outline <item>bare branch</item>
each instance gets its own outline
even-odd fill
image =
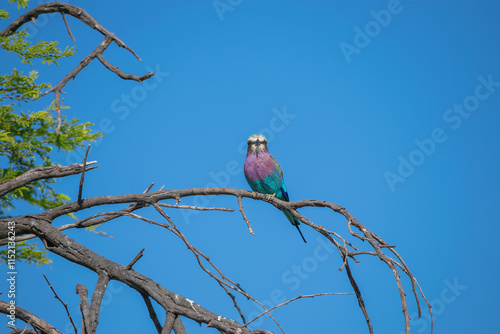
[[[88,292],[87,288],[83,285],[81,284],[77,284],[76,287],[76,293],[79,295],[80,299],[80,303],[79,307],[81,312],[82,318],[82,333],[85,334],[90,334],[92,326],[91,325],[90,313],[90,309],[88,297]]]
[[[156,73],[152,72],[149,72],[143,75],[139,76],[137,76],[133,74],[128,74],[124,72],[118,67],[113,65],[106,60],[102,54],[103,53],[97,53],[97,58],[107,69],[116,74],[121,78],[125,80],[133,80],[139,82],[141,82],[150,78]]]
[[[110,37],[105,37],[103,41],[88,55],[81,60],[80,62],[72,71],[65,75],[63,79],[58,83],[40,95],[42,97],[54,91],[56,95],[56,110],[60,110],[60,98],[57,92],[62,92],[62,88],[82,70],[94,59],[96,58],[98,54],[102,54],[107,47],[112,43],[113,39]]]
[[[235,298],[227,288],[228,287],[236,291],[242,290],[238,284],[228,279],[221,271],[221,270],[212,263],[208,256],[207,256],[202,253],[188,242],[186,238],[182,233],[175,225],[169,216],[160,208],[158,204],[154,203],[152,204],[158,212],[169,222],[171,226],[164,224],[163,226],[172,232],[182,240],[190,251],[194,254],[200,267],[211,277],[216,280],[218,284],[222,287],[232,300],[235,307],[239,313],[244,323],[245,321],[244,316]],[[202,256],[219,274],[221,278],[217,277],[204,266],[201,261],[200,256]],[[223,280],[229,280],[233,285],[231,285]]]
[[[179,209],[186,209],[202,211],[220,211],[233,212],[236,210],[232,209],[219,207],[201,207],[197,206],[181,205],[176,204],[156,203],[160,206],[163,207]]]
[[[224,289],[226,293],[231,299],[240,316],[244,322],[246,322],[245,318],[238,304],[234,295],[228,290],[231,289],[243,295],[247,298],[255,302],[265,310],[267,309],[262,303],[243,290],[239,284],[230,279],[211,261],[209,257],[204,254],[188,242],[186,238],[176,226],[171,219],[160,207],[156,202],[152,204],[155,208],[170,224],[160,224],[141,217],[139,218],[153,224],[163,226],[180,238],[184,242],[187,247],[195,256],[199,266]],[[202,264],[201,257],[205,260],[216,270],[220,277],[220,278],[215,275]],[[279,323],[269,314],[269,316],[277,325],[281,330],[283,332]],[[210,322],[206,326],[211,327]]]
[[[317,293],[319,294],[305,295],[301,295],[279,304],[263,312],[251,320],[244,324],[244,326],[248,326],[248,325],[262,316],[270,312],[275,309],[288,304],[296,300],[304,298],[312,298],[320,296],[331,295],[351,295],[354,293]]]
[[[70,15],[86,24],[91,28],[98,31],[104,36],[109,37],[119,46],[124,48],[130,52],[140,61],[142,61],[133,50],[117,37],[106,29],[83,9],[79,7],[64,3],[58,2],[50,2],[52,3],[41,4],[33,8],[13,21],[10,25],[0,32],[0,36],[6,36],[18,30],[21,26],[30,21],[37,18],[39,15],[57,12]]]
[[[99,321],[99,314],[102,300],[104,296],[107,286],[109,282],[109,277],[105,271],[100,271],[98,279],[92,297],[90,308],[89,318],[90,322],[90,333],[95,334],[96,332]]]
[[[25,329],[16,328],[9,325],[7,327],[12,329],[13,330],[7,333],[8,334],[37,334],[39,333],[35,330],[32,330],[28,329],[28,323],[26,323]]]
[[[147,307],[150,317],[152,320],[159,334],[163,333],[163,331],[165,327],[165,324],[163,329],[159,322],[158,318],[152,304],[150,299],[149,296],[144,293],[140,293]],[[167,317],[168,319],[168,314]]]
[[[96,163],[96,161],[92,161],[85,164],[80,163],[67,166],[56,165],[44,167],[34,168],[13,179],[7,180],[0,183],[0,197],[12,191],[37,180],[62,177],[70,175],[78,174],[82,172],[85,165],[86,171],[87,170],[91,170],[98,167],[96,166],[89,166]]]
[[[167,312],[167,314],[164,326],[162,332],[159,334],[170,334],[172,330],[173,330],[175,334],[187,334],[187,332],[184,327],[181,320],[180,316],[174,314],[170,312]]]
[[[143,253],[145,249],[144,247],[135,257],[126,267],[127,270],[130,270],[135,263],[143,256]]]
[[[41,97],[53,92],[55,96],[55,107],[57,114],[57,121],[56,135],[59,135],[62,121],[61,110],[61,96],[63,87],[94,59],[98,58],[107,69],[116,74],[123,79],[141,82],[151,77],[156,73],[150,72],[142,76],[138,76],[131,74],[126,74],[117,67],[110,64],[102,55],[109,45],[113,42],[129,51],[140,61],[142,61],[135,52],[116,36],[105,28],[82,8],[64,3],[58,2],[53,2],[45,4],[41,4],[30,10],[15,20],[6,28],[0,32],[0,36],[7,36],[13,33],[26,23],[35,20],[39,15],[57,12],[61,13],[64,23],[74,43],[75,41],[66,19],[65,14],[71,15],[99,32],[104,36],[104,40],[69,73],[57,84],[40,95]]]
[[[171,333],[173,329],[174,323],[177,317],[176,315],[170,312],[167,312],[166,317],[166,319],[163,328],[159,334],[171,334]]]
[[[86,168],[85,169],[86,163],[86,162],[90,147],[90,144],[89,144],[86,151],[84,158],[83,165],[83,169],[81,175],[80,181],[78,194],[78,198],[77,202],[80,204],[81,204],[82,198],[82,194],[84,179]]]
[[[369,329],[370,334],[373,334],[373,329],[370,318],[369,317],[361,292],[354,278],[350,269],[348,260],[346,255],[344,253],[343,258],[346,270],[346,273],[350,282],[350,283],[354,290],[358,301],[358,305],[359,305],[362,311],[365,318],[365,320]]]
[[[174,324],[173,329],[175,334],[187,334],[187,332],[184,327],[182,321],[181,317],[179,316],[177,316],[174,322]]]
[[[47,282],[47,283],[54,294],[54,298],[55,298],[61,302],[61,303],[64,307],[67,313],[67,315],[70,321],[74,328],[76,334],[78,333],[76,326],[74,323],[69,311],[68,306],[67,308],[67,303],[63,302],[61,298],[59,297],[54,289],[50,283],[48,279],[44,273],[43,276]]]
[[[242,215],[242,216],[246,223],[249,230],[250,234],[255,235],[255,234],[252,229],[250,222],[247,217],[244,211],[244,208],[243,208],[241,196],[238,196],[237,199],[238,199],[239,209]]]
[[[70,36],[73,42],[77,42],[76,41],[67,22],[66,18],[64,13],[61,13],[64,23],[67,29],[68,33]]]
[[[150,189],[154,186],[154,182],[153,182],[145,189],[146,190],[142,192],[145,193],[149,192]]]
[[[53,334],[63,334],[51,325],[45,321],[28,311],[16,305],[15,308],[15,314],[16,318],[21,320],[28,324],[29,323],[32,327],[41,331],[44,333]],[[0,313],[6,314],[8,317],[10,314],[9,306],[11,306],[9,302],[0,301]]]
[[[118,211],[99,213],[88,217],[84,219],[57,227],[58,230],[61,231],[73,228],[86,228],[92,226],[98,225],[128,214],[128,213],[133,211],[144,207],[144,204],[138,203],[134,203],[126,208]],[[16,241],[23,241],[32,239],[37,237],[33,234],[26,234],[28,235],[23,235],[16,238]],[[0,239],[0,245],[6,244],[8,241],[8,239]],[[17,232],[21,234],[21,226]],[[0,232],[2,226],[0,223]]]

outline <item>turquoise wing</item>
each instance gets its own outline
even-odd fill
[[[278,198],[282,199],[283,200],[289,201],[289,197],[283,177],[283,173],[279,164],[276,159],[271,156],[271,158],[275,166],[278,171],[281,178],[279,181],[281,183],[280,186],[281,196],[278,195],[280,194],[276,194]]]

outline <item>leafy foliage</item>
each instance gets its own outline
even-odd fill
[[[29,7],[28,6],[27,2],[30,0],[9,0],[9,2],[10,4],[17,3],[18,10],[19,9],[22,7],[25,8]]]
[[[91,122],[81,123],[76,117],[69,121],[63,116],[60,133],[56,136],[57,119],[49,113],[55,109],[53,102],[48,109],[36,112],[26,113],[22,111],[17,115],[12,104],[0,106],[0,145],[0,156],[5,157],[8,162],[8,167],[0,169],[0,182],[14,178],[33,168],[52,165],[50,154],[54,148],[68,152],[74,151],[76,148],[84,146],[84,142],[94,140],[101,133],[91,134]],[[56,193],[51,186],[56,179],[49,179],[36,181],[26,186],[19,188],[0,199],[1,211],[10,208],[14,208],[13,199],[22,199],[33,205],[46,209],[57,207],[70,200],[68,196]]]
[[[29,35],[26,30],[18,31],[8,36],[4,36],[0,37],[0,47],[8,51],[17,53],[20,58],[22,63],[26,63],[33,65],[31,61],[33,59],[41,59],[43,64],[54,64],[58,65],[57,59],[73,55],[75,48],[73,47],[66,47],[64,51],[58,48],[57,49],[58,42],[56,41],[49,42],[43,41],[39,41],[34,45],[26,40]]]
[[[45,110],[35,111],[27,111],[21,110],[25,105],[40,97],[43,90],[52,87],[47,83],[37,83],[38,72],[34,70],[27,74],[14,68],[10,74],[0,75],[0,183],[15,178],[33,168],[53,165],[50,154],[56,149],[65,153],[70,152],[101,136],[101,133],[91,133],[91,122],[81,122],[76,118],[69,120],[66,116],[62,117],[59,131],[56,135],[58,125],[56,105],[54,100]],[[32,67],[34,59],[40,61],[42,65],[58,64],[57,60],[73,55],[75,49],[67,47],[63,50],[57,47],[58,42],[52,42],[40,41],[33,44],[26,39],[30,36],[25,29],[5,36],[0,36],[0,48],[7,52],[13,52],[19,56],[21,64],[28,64]],[[48,209],[56,207],[68,202],[70,198],[66,195],[57,193],[52,187],[56,179],[47,179],[33,182],[23,187],[17,189],[0,198],[0,216],[5,216],[3,211],[15,208],[16,201],[23,201],[42,209]],[[18,259],[23,259],[30,263],[44,264],[52,262],[45,256],[45,251],[37,250],[36,245],[19,242]],[[18,8],[27,8],[27,0],[9,0],[9,3],[17,3]],[[5,10],[0,10],[0,20],[10,17]],[[5,251],[0,251],[1,258]],[[67,106],[59,109],[68,109]]]
[[[51,260],[45,256],[47,252],[46,250],[37,250],[37,243],[28,244],[26,241],[21,241],[16,243],[14,248],[16,256],[16,260],[20,262],[23,260],[29,264],[33,264],[42,265],[52,263],[52,260]],[[0,264],[8,263],[8,250],[6,249],[1,251],[0,252]]]

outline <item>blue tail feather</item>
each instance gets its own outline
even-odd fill
[[[299,227],[300,223],[300,222],[297,218],[293,216],[291,212],[284,210],[282,210],[282,211],[290,222],[290,223],[296,227],[300,234],[304,242],[307,243]]]

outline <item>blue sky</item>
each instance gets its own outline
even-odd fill
[[[434,306],[435,333],[497,332],[499,255],[496,245],[500,218],[494,202],[500,197],[499,164],[500,47],[497,42],[499,3],[489,2],[381,1],[366,3],[347,1],[212,1],[189,3],[182,1],[69,2],[81,7],[136,51],[142,62],[114,44],[105,52],[104,57],[127,73],[142,74],[152,70],[158,74],[145,83],[121,80],[95,61],[65,87],[64,103],[72,108],[65,114],[93,122],[106,138],[93,145],[88,159],[98,161],[99,168],[86,175],[84,197],[141,192],[151,183],[171,189],[220,185],[250,190],[243,175],[245,141],[253,132],[268,135],[270,153],[281,163],[291,200],[313,199],[326,200],[346,207],[362,223],[398,249]],[[169,211],[179,228],[231,278],[268,306],[302,294],[352,291],[345,273],[337,270],[343,263],[311,228],[302,227],[307,245],[279,211],[267,204],[247,199],[243,203],[256,235],[251,237],[239,213]],[[144,247],[144,256],[133,268],[160,284],[224,316],[239,320],[230,299],[198,266],[194,258],[174,235],[161,228],[127,218],[101,226],[113,239],[78,230],[66,232],[71,238],[115,261],[125,265]],[[50,267],[19,265],[18,303],[65,332],[72,331],[63,309],[41,277],[45,273],[80,325],[76,287],[79,282],[92,291],[97,278],[96,274],[53,255]],[[327,296],[297,301],[272,313],[287,333],[368,333],[367,328],[354,296]],[[352,265],[376,333],[401,333],[404,327],[396,284],[389,269],[376,258],[360,257],[360,266]],[[51,15],[27,25],[33,41],[54,39],[79,49],[74,57],[60,62],[60,67],[37,67],[42,81],[56,83],[102,41],[101,35],[69,16],[68,21],[77,42],[70,41],[60,16]],[[120,282],[111,282],[104,300],[98,329],[104,333],[155,332],[141,296]],[[299,210],[316,223],[348,236],[344,217],[317,207]],[[203,199],[184,199],[181,203],[238,208],[235,198],[212,197]],[[56,188],[77,199],[78,176],[61,179]],[[15,56],[2,54],[1,73],[22,69]],[[427,308],[422,319],[412,321],[412,333],[430,333]],[[57,163],[68,164],[81,161],[84,154],[54,155]],[[247,318],[261,311],[242,297],[239,301]],[[215,331],[185,320],[189,333],[209,333]],[[280,331],[267,317],[252,327]],[[408,279],[404,279],[412,316],[416,311]],[[76,214],[79,218],[120,207],[97,208]],[[24,107],[33,110],[49,104],[51,96]],[[152,209],[138,213],[162,221]],[[38,212],[21,204],[16,213]],[[70,221],[69,217],[56,220],[57,227]],[[23,13],[11,6],[11,18]]]

